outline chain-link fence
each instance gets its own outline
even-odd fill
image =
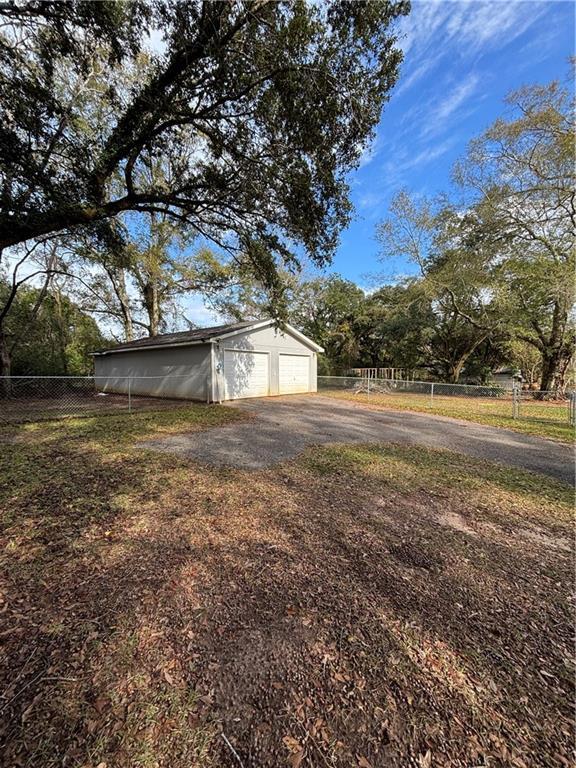
[[[429,411],[443,415],[464,416],[471,411],[512,419],[528,419],[574,425],[576,412],[576,393],[571,391],[564,393],[523,389],[519,386],[510,389],[496,385],[480,386],[418,381],[407,381],[366,377],[347,377],[319,376],[318,381],[318,391],[322,394],[367,401],[377,405]]]
[[[188,406],[191,400],[202,400],[197,387],[197,382],[193,382],[190,375],[170,375],[165,376],[89,377],[22,376],[0,377],[0,424],[115,413],[120,412],[129,413],[144,410],[153,410]]]
[[[168,374],[163,376],[97,377],[0,377],[0,424],[136,411],[185,407],[192,401],[205,401],[208,395],[190,374]],[[437,414],[466,417],[471,411],[507,419],[528,419],[574,425],[576,417],[576,393],[570,392],[564,394],[495,386],[480,386],[358,377],[331,377],[319,376],[318,391],[323,394],[369,402],[376,405],[429,411]]]

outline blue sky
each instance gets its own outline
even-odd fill
[[[378,261],[378,245],[375,239],[375,225],[386,216],[388,203],[398,190],[405,188],[417,194],[431,196],[450,188],[452,167],[456,159],[464,154],[469,140],[480,133],[505,111],[504,99],[509,92],[523,85],[567,78],[570,57],[574,55],[575,10],[572,0],[515,0],[455,0],[413,0],[412,11],[399,25],[400,44],[405,55],[399,80],[384,111],[374,140],[363,156],[360,168],[351,174],[349,180],[355,210],[353,222],[342,234],[341,243],[332,264],[323,273],[336,272],[367,289],[374,287],[375,275],[392,278],[413,272],[415,268],[401,259],[383,264]],[[201,296],[195,295],[186,299],[186,317],[204,326],[217,319],[203,304]],[[315,269],[305,268],[304,275],[315,274]]]
[[[410,266],[400,260],[382,265],[377,261],[378,245],[374,240],[375,224],[385,216],[390,198],[403,186],[420,195],[432,195],[449,187],[451,168],[455,160],[465,152],[468,141],[492,123],[506,108],[503,101],[507,93],[524,84],[545,83],[556,78],[565,79],[569,69],[568,60],[574,53],[575,6],[571,1],[539,2],[528,0],[513,2],[506,0],[445,2],[434,0],[413,0],[412,12],[401,24],[400,31],[405,58],[399,80],[384,111],[372,147],[365,153],[360,169],[349,176],[355,208],[355,220],[342,235],[341,244],[329,272],[336,272],[365,286],[367,274],[383,271],[396,275],[410,272]]]

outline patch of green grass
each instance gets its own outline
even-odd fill
[[[34,521],[41,517],[60,526],[62,515],[69,525],[81,519],[84,526],[90,519],[95,522],[117,513],[120,507],[129,507],[145,492],[161,484],[161,467],[176,467],[178,462],[175,458],[159,454],[148,455],[137,447],[137,442],[161,435],[190,432],[244,420],[249,417],[238,410],[215,405],[194,404],[189,407],[149,412],[28,423],[0,429],[0,504],[2,508],[0,530],[6,530],[19,520],[23,527],[29,521],[31,528],[26,537],[34,536]],[[23,518],[21,506],[27,510]]]
[[[512,404],[510,400],[487,400],[471,398],[443,397],[435,397],[432,405],[429,397],[404,393],[392,394],[356,394],[350,390],[336,389],[321,389],[319,395],[351,401],[375,409],[410,411],[450,417],[538,436],[563,442],[570,443],[574,441],[574,429],[568,422],[568,404],[540,404],[533,402],[520,404],[520,416],[517,420],[512,417]]]
[[[26,436],[33,438],[36,442],[71,440],[84,441],[88,440],[103,444],[126,444],[139,439],[145,440],[161,434],[188,432],[235,422],[248,417],[237,410],[217,405],[192,404],[185,408],[175,408],[171,410],[143,411],[130,414],[116,414],[35,422],[6,427],[4,434],[9,438],[16,439]],[[4,432],[0,431],[0,440]]]
[[[307,451],[300,461],[313,473],[320,476],[358,474],[381,481],[396,492],[436,496],[449,494],[459,497],[464,508],[473,498],[476,503],[501,508],[517,517],[529,513],[529,517],[542,519],[549,523],[557,519],[568,521],[572,515],[574,495],[570,487],[551,478],[521,470],[490,463],[447,451],[416,446],[387,445],[383,446],[371,445],[335,445]]]

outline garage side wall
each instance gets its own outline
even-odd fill
[[[96,385],[100,391],[128,394],[128,377],[130,377],[130,390],[133,395],[142,395],[158,397],[191,399],[205,401],[211,397],[210,344],[123,352],[94,357]]]
[[[215,352],[217,373],[215,377],[215,398],[225,399],[225,389],[223,377],[225,351],[234,349],[267,353],[269,358],[269,395],[280,395],[279,382],[279,359],[282,354],[302,355],[308,357],[310,390],[314,393],[317,389],[317,354],[298,339],[287,333],[283,333],[272,327],[267,327],[235,335],[221,340],[217,343]]]

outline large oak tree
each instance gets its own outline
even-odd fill
[[[566,371],[574,355],[576,340],[574,305],[576,294],[574,280],[576,265],[576,195],[574,99],[572,87],[554,81],[546,85],[526,86],[508,96],[509,113],[497,121],[481,136],[471,143],[467,157],[456,169],[457,178],[467,190],[473,190],[472,200],[479,220],[478,237],[495,253],[490,265],[495,285],[499,287],[501,302],[511,336],[533,346],[541,355],[541,389],[564,388]]]
[[[446,360],[451,378],[456,381],[469,358],[486,343],[498,349],[504,341],[529,345],[539,353],[540,389],[563,391],[576,344],[575,314],[576,224],[574,101],[570,89],[555,81],[547,85],[525,87],[507,97],[508,112],[471,143],[466,157],[455,167],[455,175],[465,199],[455,202],[442,197],[437,205],[413,199],[403,191],[394,198],[388,216],[377,229],[383,257],[403,255],[419,267],[421,288],[431,302],[431,308],[446,327]]]
[[[338,231],[350,214],[344,173],[354,166],[380,115],[382,106],[396,79],[401,58],[391,26],[395,19],[408,11],[408,2],[333,2],[322,4],[253,0],[218,2],[156,0],[152,3],[16,1],[0,3],[0,102],[4,110],[0,122],[0,248],[80,225],[103,223],[126,211],[161,212],[185,222],[198,233],[235,252],[250,255],[257,271],[270,270],[270,251],[289,259],[293,243],[301,244],[318,263],[327,259],[335,246]],[[147,183],[139,165],[151,155],[161,157],[168,167],[168,184]],[[149,31],[162,34],[165,50],[161,53],[142,55]],[[133,72],[129,87],[124,75]]]
[[[279,297],[278,266],[297,263],[299,248],[320,265],[328,260],[351,213],[345,175],[355,165],[372,132],[396,78],[401,57],[393,30],[395,19],[409,11],[408,0],[310,3],[251,0],[228,2],[157,0],[150,2],[54,2],[50,0],[7,0],[0,5],[0,261],[13,259],[13,248],[60,234],[101,239],[103,254],[122,253],[123,216],[155,215],[178,222],[191,234],[222,248]],[[0,373],[9,371],[8,343],[0,323]],[[153,162],[163,167],[161,177],[145,172]]]

